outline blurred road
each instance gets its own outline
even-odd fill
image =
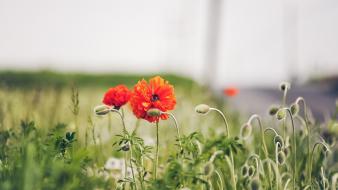
[[[304,97],[308,107],[309,107],[316,119],[322,121],[334,113],[336,99],[338,99],[338,81],[331,82],[326,82],[314,83],[306,85],[300,86],[292,86],[288,94],[287,99],[287,103],[290,104],[296,100],[300,96]],[[268,115],[268,111],[271,105],[277,105],[281,104],[282,97],[282,93],[279,89],[265,88],[243,88],[245,89],[240,89],[240,93],[234,97],[226,97],[226,102],[230,107],[238,110],[246,114],[250,115],[256,113],[261,115],[264,117]]]

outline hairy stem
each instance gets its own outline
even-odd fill
[[[209,109],[217,112],[221,115],[224,122],[226,128],[227,134],[227,135],[225,136],[230,137],[230,135],[229,126],[226,118],[222,111],[218,110],[220,109],[213,108],[211,108]]]

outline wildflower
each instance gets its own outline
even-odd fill
[[[125,166],[125,164],[123,160],[121,159],[116,158],[112,157],[110,158],[106,161],[106,162],[104,166],[105,169],[110,170],[119,170],[123,171],[123,169]]]
[[[169,110],[173,110],[176,104],[176,100],[174,92],[174,88],[169,82],[158,76],[150,79],[148,84],[144,79],[140,81],[134,86],[134,90],[131,97],[130,101],[133,112],[136,117],[144,119],[150,122],[156,122],[160,119],[165,120],[169,117],[167,114],[161,114],[158,116],[148,115],[147,111],[154,108],[162,111],[160,112],[165,112]]]
[[[239,90],[237,88],[233,87],[228,87],[230,88],[225,88],[223,91],[224,95],[226,95],[230,97],[236,96],[239,92]]]
[[[129,100],[131,96],[131,93],[128,88],[124,85],[119,85],[112,88],[111,88],[106,92],[102,101],[105,105],[112,106],[116,109],[118,110],[121,106],[125,105]]]

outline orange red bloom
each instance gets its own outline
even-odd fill
[[[119,109],[120,107],[124,105],[130,100],[131,94],[130,90],[124,85],[118,85],[114,87],[109,89],[104,95],[104,97],[102,101],[105,105],[112,106],[114,106],[115,109]]]
[[[149,109],[154,108],[161,110],[163,113],[169,110],[173,110],[176,104],[176,98],[174,92],[174,88],[169,82],[158,76],[150,79],[148,84],[144,79],[138,82],[134,87],[130,101],[133,112],[136,117],[144,119],[150,122],[156,122],[160,119],[164,120],[168,119],[168,114],[162,114],[159,116],[150,116],[146,113]]]
[[[239,92],[239,90],[237,88],[233,87],[228,87],[230,88],[225,88],[223,91],[224,95],[226,95],[230,97],[236,96]]]

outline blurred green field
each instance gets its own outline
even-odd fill
[[[123,158],[123,153],[118,151],[116,146],[111,145],[119,138],[115,135],[123,133],[121,121],[117,114],[112,113],[106,116],[97,117],[94,113],[94,107],[101,104],[104,92],[110,87],[119,84],[125,84],[131,88],[139,80],[143,78],[148,79],[150,75],[113,75],[108,74],[102,75],[63,73],[56,73],[47,71],[37,72],[18,72],[2,71],[0,77],[0,189],[117,189],[119,180],[105,175],[104,165],[109,157]],[[213,184],[212,188],[192,179],[205,169],[205,164],[212,154],[222,146],[226,156],[235,147],[243,150],[234,155],[235,161],[234,166],[238,189],[247,189],[247,185],[252,183],[253,178],[249,180],[240,176],[242,166],[250,154],[261,152],[261,138],[258,128],[254,128],[254,136],[249,142],[236,138],[227,140],[224,136],[225,128],[220,116],[215,113],[204,116],[198,115],[194,111],[196,105],[204,103],[216,108],[220,108],[227,116],[233,136],[239,137],[240,127],[246,122],[247,118],[241,118],[239,114],[225,107],[225,102],[217,98],[208,90],[190,79],[168,74],[160,75],[174,85],[177,98],[176,108],[172,113],[176,116],[180,126],[181,133],[187,136],[193,132],[203,135],[203,147],[207,147],[197,159],[194,155],[196,144],[191,149],[187,148],[189,161],[182,157],[174,158],[178,150],[174,122],[170,120],[160,122],[160,179],[156,181],[148,180],[149,184],[146,189],[181,189],[185,187],[192,189],[222,189],[233,189],[233,183],[227,179],[233,177],[229,169],[221,158],[215,160],[215,167],[221,173],[221,177],[213,174],[212,178],[200,177]],[[123,107],[127,129],[130,133],[137,128],[136,134],[152,146],[155,139],[155,128],[153,124],[135,118],[131,112],[130,107]],[[321,176],[319,172],[321,165],[331,166],[327,170],[326,175],[331,176],[338,171],[336,146],[332,151],[327,160],[323,157],[317,158],[314,167],[314,175],[318,180]],[[308,156],[305,151],[305,142],[304,131],[300,130],[297,134],[299,165],[297,178],[301,180]],[[66,155],[60,154],[63,150],[58,144],[60,139],[67,138],[67,132],[75,132],[76,141],[69,144],[62,144]],[[269,152],[275,151],[272,135],[266,138]],[[280,172],[290,175],[291,165],[280,166]],[[266,127],[278,126],[273,120],[267,123],[263,122]],[[170,170],[170,166],[175,167],[173,160],[184,168]],[[266,188],[268,179],[264,179],[259,186]],[[125,185],[125,189],[136,189],[134,185]],[[298,180],[300,188],[306,186]],[[320,130],[314,129],[314,133],[320,134]],[[183,170],[191,171],[191,174],[184,173]],[[151,161],[147,160],[146,165],[151,165]],[[290,156],[287,162],[293,163]],[[240,143],[241,145],[230,145],[232,143]],[[337,121],[332,120],[331,126]],[[192,163],[197,164],[192,169]],[[264,175],[258,171],[258,176]],[[279,182],[285,186],[285,181]],[[174,187],[177,182],[183,182]],[[184,165],[185,161],[191,164]],[[313,127],[319,126],[314,123]],[[330,135],[334,135],[331,130]]]

